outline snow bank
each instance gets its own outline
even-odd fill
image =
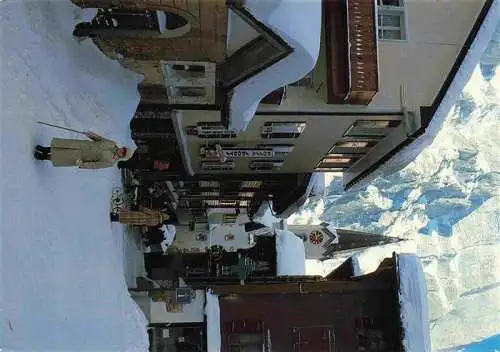
[[[422,267],[420,261],[417,256],[409,254],[400,254],[397,261],[400,282],[399,293],[401,308],[401,316],[404,332],[404,338],[403,342],[407,352],[431,352],[429,318],[429,310],[427,300],[427,288]]]
[[[290,55],[238,85],[233,89],[230,105],[230,128],[238,130],[244,130],[253,117],[262,98],[277,88],[294,82],[302,78],[314,68],[319,54],[321,31],[321,19],[322,9],[320,0],[299,1],[295,0],[278,0],[274,1],[246,0],[245,7],[259,20],[284,39],[294,50]],[[234,41],[239,42],[235,37]]]
[[[207,327],[207,351],[213,352],[217,352],[221,350],[221,342],[220,319],[220,310],[218,296],[211,293],[212,292],[206,292],[206,300],[205,311]]]
[[[125,282],[123,250],[118,243],[123,240],[123,232],[113,232],[109,219],[111,187],[120,185],[120,172],[115,168],[93,171],[70,168],[53,168],[49,163],[35,161],[32,154],[35,144],[47,145],[53,136],[82,138],[73,134],[38,125],[38,120],[77,129],[92,129],[122,143],[131,144],[128,125],[139,99],[136,88],[138,77],[107,58],[88,40],[80,42],[72,37],[75,15],[79,10],[69,2],[53,1],[13,1],[0,3],[0,29],[2,40],[0,63],[2,108],[0,161],[2,205],[2,220],[0,227],[2,242],[2,285],[1,324],[2,348],[8,350],[29,351],[145,351],[149,348],[145,317],[130,296]]]
[[[276,234],[277,258],[277,276],[286,276],[305,275],[305,267],[306,263],[305,256],[305,248],[302,240],[291,231],[283,230],[275,230]]]
[[[357,190],[363,188],[372,183],[375,178],[383,176],[389,175],[404,168],[410,163],[427,147],[431,145],[442,126],[452,107],[456,104],[458,98],[472,74],[495,32],[500,16],[500,1],[494,1],[475,39],[469,49],[462,64],[453,80],[442,101],[435,113],[425,133],[414,141],[407,147],[402,150],[374,172],[353,186],[352,189]]]
[[[94,19],[97,14],[98,10],[97,8],[85,8],[81,10],[79,18],[80,19],[84,22],[90,22]]]

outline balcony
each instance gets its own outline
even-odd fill
[[[347,104],[368,105],[378,91],[378,69],[375,0],[323,0],[326,58],[327,64],[328,104]]]

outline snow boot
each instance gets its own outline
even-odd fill
[[[44,154],[37,150],[35,150],[33,155],[36,160],[44,160]]]
[[[89,37],[91,38],[96,36],[92,32],[92,26],[90,22],[81,22],[75,26],[75,28],[73,32],[73,36],[81,38],[85,37]]]
[[[50,154],[51,150],[51,148],[50,147],[46,147],[39,145],[38,144],[35,148],[35,150],[40,152],[44,154]]]

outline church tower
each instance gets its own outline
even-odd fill
[[[377,234],[355,231],[341,229],[337,229],[328,223],[323,223],[316,225],[287,225],[287,229],[291,231],[304,240],[306,259],[311,259],[324,260],[331,259],[335,254],[346,251],[352,251],[366,248],[374,246],[380,246],[401,241],[402,239],[395,237],[390,237]]]

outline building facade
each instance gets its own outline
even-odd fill
[[[135,166],[142,183],[148,187],[163,183],[174,203],[170,210],[176,218],[195,217],[209,209],[234,209],[235,214],[245,210],[251,218],[264,203],[272,201],[273,213],[285,218],[307,199],[316,172],[334,172],[343,174],[345,187],[349,188],[363,180],[401,150],[425,133],[492,4],[492,0],[480,0],[451,2],[406,0],[320,0],[306,3],[285,0],[259,5],[255,2],[187,0],[180,5],[172,0],[85,0],[73,0],[76,4],[100,8],[93,22],[77,25],[75,35],[90,36],[105,53],[146,77],[139,87],[142,99],[136,117],[147,117],[153,133],[135,135],[142,145],[148,144]],[[169,135],[160,143],[144,143],[144,139],[159,139],[158,134]],[[172,120],[154,128],[157,118]],[[132,126],[134,134],[141,128]]]
[[[352,262],[340,267],[325,278],[308,277],[269,282],[261,285],[250,285],[245,287],[231,286],[222,286],[214,287],[214,293],[219,295],[220,317],[221,351],[239,351],[244,345],[248,350],[269,351],[309,351],[320,352],[343,351],[406,351],[403,340],[404,333],[412,335],[413,331],[404,331],[406,317],[401,314],[401,308],[406,302],[400,303],[399,290],[400,286],[399,279],[401,274],[398,270],[398,255],[384,260],[376,271],[367,275],[352,278]]]

